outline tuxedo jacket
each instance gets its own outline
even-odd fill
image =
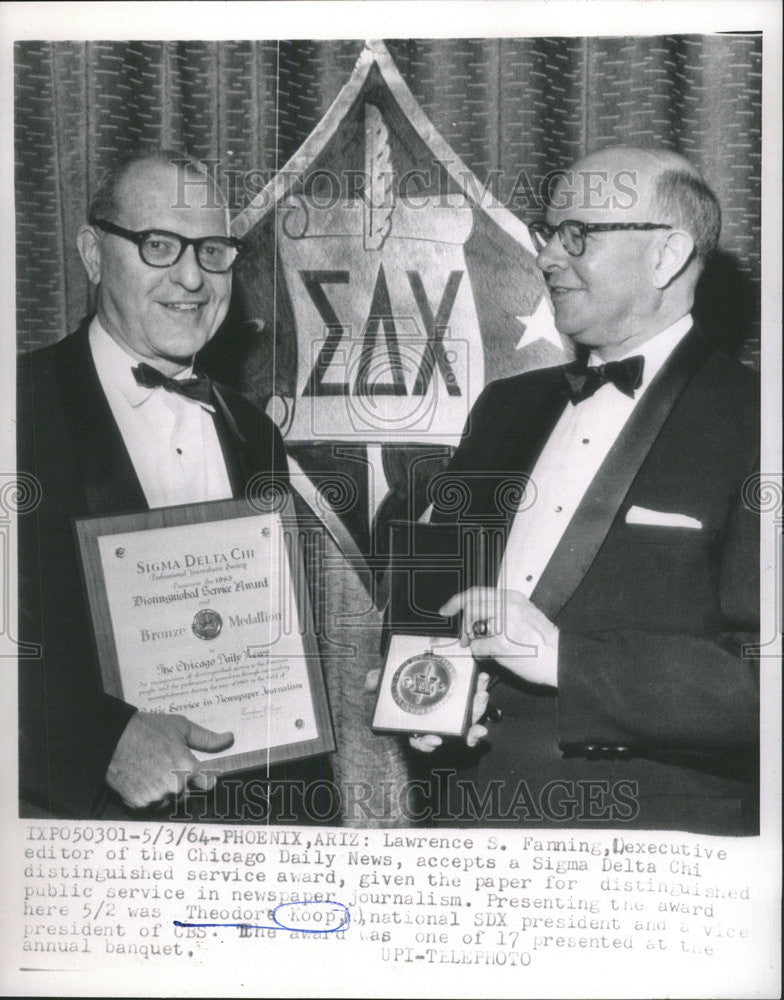
[[[696,328],[683,339],[648,388],[589,487],[530,598],[560,629],[557,691],[529,685],[504,672],[492,696],[505,715],[480,752],[459,751],[465,774],[481,788],[499,777],[508,787],[523,779],[533,794],[529,810],[521,809],[521,821],[544,821],[561,810],[565,821],[597,826],[609,823],[721,833],[751,832],[757,825],[758,671],[750,646],[757,641],[759,590],[759,521],[743,498],[759,463],[758,379],[750,370],[713,349]],[[524,374],[488,385],[471,412],[464,437],[440,482],[433,484],[435,522],[462,519],[488,525],[502,553],[521,489],[569,400],[562,368]],[[572,806],[563,798],[570,790],[579,798],[593,780],[634,782],[630,802]],[[666,516],[644,518],[665,523],[629,523],[632,506],[662,515],[683,514],[692,519],[694,527],[668,525]],[[559,804],[537,798],[565,779]],[[456,511],[455,486],[463,504]]]
[[[107,793],[104,778],[112,753],[135,708],[101,692],[72,523],[74,518],[137,512],[148,506],[94,367],[86,322],[76,332],[57,343],[20,358],[18,381],[18,469],[35,476],[40,486],[40,501],[33,511],[19,516],[19,621],[21,641],[40,645],[41,656],[20,658],[19,677],[20,746],[20,795],[56,815],[89,817],[103,806]],[[278,481],[288,481],[285,452],[278,428],[251,403],[230,388],[216,384],[214,419],[234,496],[242,496],[247,482],[256,474],[274,473]]]

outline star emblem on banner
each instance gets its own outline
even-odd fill
[[[520,350],[541,339],[548,341],[561,352],[564,350],[564,344],[554,325],[553,310],[548,296],[545,291],[540,298],[533,313],[529,315],[516,315],[515,319],[523,325],[524,329],[515,349]]]

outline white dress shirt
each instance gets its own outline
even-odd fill
[[[550,436],[531,473],[532,484],[513,521],[499,574],[498,586],[531,595],[587,490],[614,443],[659,370],[692,325],[691,315],[687,314],[671,326],[623,356],[643,355],[645,361],[641,386],[631,399],[611,383],[605,384],[592,396],[575,405],[569,403]],[[588,364],[600,364],[602,360],[592,354]]]
[[[161,387],[147,388],[138,385],[131,371],[139,362],[127,353],[104,329],[96,316],[89,327],[89,342],[97,373],[149,506],[156,507],[230,498],[232,493],[225,462],[212,417],[213,407],[186,398]],[[192,366],[175,377],[181,380],[192,376]]]

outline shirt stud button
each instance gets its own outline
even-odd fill
[[[559,513],[562,512],[563,508],[563,507],[559,505],[560,506],[556,506],[555,511]]]
[[[591,440],[587,438],[583,438],[582,441],[583,444],[588,444],[590,441]]]
[[[182,449],[178,447],[177,446],[176,451],[178,455],[182,455]]]

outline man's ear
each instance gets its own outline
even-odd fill
[[[93,227],[89,225],[85,225],[80,228],[77,237],[77,247],[89,280],[92,284],[96,285],[100,284],[101,266],[101,251],[98,238]]]
[[[682,229],[673,229],[664,233],[664,237],[658,245],[654,262],[653,277],[654,286],[660,289],[666,288],[686,267],[693,258],[695,245],[693,237],[686,231]]]

